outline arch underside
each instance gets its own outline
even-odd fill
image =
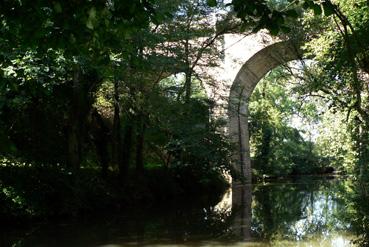
[[[228,108],[229,125],[228,130],[231,142],[235,145],[236,149],[233,156],[233,164],[236,171],[237,171],[245,177],[247,182],[251,182],[251,170],[250,147],[249,140],[248,117],[248,100],[257,84],[269,71],[277,67],[290,61],[300,59],[300,50],[291,41],[283,41],[271,45],[264,48],[251,57],[240,69],[232,85],[230,92]]]

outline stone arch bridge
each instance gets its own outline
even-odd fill
[[[233,156],[233,165],[235,169],[246,178],[246,182],[251,183],[251,170],[250,147],[249,140],[248,117],[248,100],[257,84],[269,71],[290,61],[301,59],[301,50],[291,41],[282,41],[270,45],[263,48],[245,62],[237,74],[231,86],[228,101],[228,133],[232,143],[234,143],[236,149]]]

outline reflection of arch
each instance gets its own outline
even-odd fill
[[[232,231],[236,236],[241,238],[244,241],[250,241],[252,236],[251,236],[252,206],[252,184],[240,185],[235,185],[235,183],[232,187],[232,214],[234,218],[232,226]]]
[[[250,148],[249,141],[248,118],[248,100],[258,82],[272,69],[285,63],[290,61],[300,59],[299,51],[293,43],[289,41],[283,41],[271,45],[264,48],[251,57],[242,67],[239,71],[232,85],[229,98],[228,114],[229,120],[229,133],[232,143],[234,143],[237,148],[234,154],[233,160],[235,169],[242,174],[246,178],[248,182],[251,182],[251,171]]]

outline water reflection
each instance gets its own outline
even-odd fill
[[[232,211],[234,218],[232,226],[232,231],[236,236],[240,236],[239,240],[246,241],[250,241],[252,236],[251,234],[252,212],[251,203],[252,205],[252,187],[251,183],[246,185],[237,185],[232,188]]]
[[[156,209],[147,209],[143,211],[130,211],[123,214],[80,221],[38,226],[31,231],[16,231],[13,235],[2,233],[0,246],[172,246],[294,246],[350,246],[353,235],[351,234],[352,218],[347,209],[349,181],[320,179],[318,180],[308,180],[288,181],[256,185],[235,186],[225,193],[222,200],[218,203],[213,205],[195,203],[170,205],[166,208]]]
[[[298,246],[306,244],[310,246],[349,246],[353,237],[351,234],[351,226],[348,214],[345,200],[347,185],[350,181],[322,179],[309,180],[288,181],[277,183],[270,183],[254,186],[252,189],[251,185],[233,187],[231,192],[226,192],[232,194],[232,201],[225,204],[223,200],[218,205],[223,205],[227,208],[231,207],[232,215],[233,219],[230,227],[237,240],[257,243],[271,244],[274,246],[287,246],[289,245]]]

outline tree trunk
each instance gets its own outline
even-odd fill
[[[185,101],[187,104],[190,100],[192,92],[191,88],[192,80],[191,82],[192,76],[192,70],[191,66],[190,61],[189,40],[187,39],[185,43],[185,62],[186,66],[185,77],[185,82],[184,86],[185,90]]]
[[[95,145],[96,151],[100,164],[102,177],[106,177],[107,176],[109,161],[108,143],[109,141],[109,129],[105,124],[102,117],[96,109],[94,109],[92,113],[92,117],[91,132],[93,136],[93,140]]]
[[[70,126],[68,136],[68,165],[70,169],[74,170],[78,170],[80,166],[81,160],[81,152],[82,146],[81,133],[80,128],[81,130],[81,99],[82,89],[80,77],[80,68],[77,64],[74,68],[73,82],[72,93],[72,97],[70,115]]]
[[[192,73],[189,68],[189,70],[186,72],[185,77],[185,86],[184,84],[185,90],[185,102],[188,103],[189,103],[191,97],[192,91],[192,87],[191,89],[192,84],[191,77],[192,77]]]
[[[133,127],[130,119],[127,119],[127,121],[126,125],[124,129],[124,134],[121,152],[122,156],[121,157],[121,161],[119,165],[119,173],[122,178],[125,178],[128,172],[128,168],[130,167],[132,144],[132,139]]]
[[[91,96],[96,87],[101,81],[96,70],[91,70],[84,74],[83,74],[80,66],[77,62],[73,68],[73,78],[71,92],[71,97],[68,121],[68,131],[67,135],[68,147],[67,162],[70,169],[77,170],[80,168],[86,138],[88,131],[88,119],[90,115],[92,107],[93,99]]]
[[[78,131],[76,127],[73,123],[73,126],[71,126],[68,135],[68,165],[70,169],[74,170],[78,170],[80,166],[81,158],[80,145],[80,141],[78,135]]]
[[[146,126],[143,115],[141,114],[138,121],[137,128],[138,129],[136,139],[136,172],[138,175],[142,175],[144,171],[144,159],[143,155],[144,145],[144,138]]]
[[[121,124],[120,104],[119,87],[119,82],[116,80],[114,80],[114,110],[113,131],[112,137],[113,141],[113,159],[119,170],[120,175],[123,175],[122,166],[123,159],[122,146]]]
[[[109,154],[107,148],[107,142],[106,138],[102,138],[97,145],[97,152],[99,156],[100,163],[101,169],[101,175],[102,177],[106,177],[108,172],[108,168],[109,160],[108,156]]]

